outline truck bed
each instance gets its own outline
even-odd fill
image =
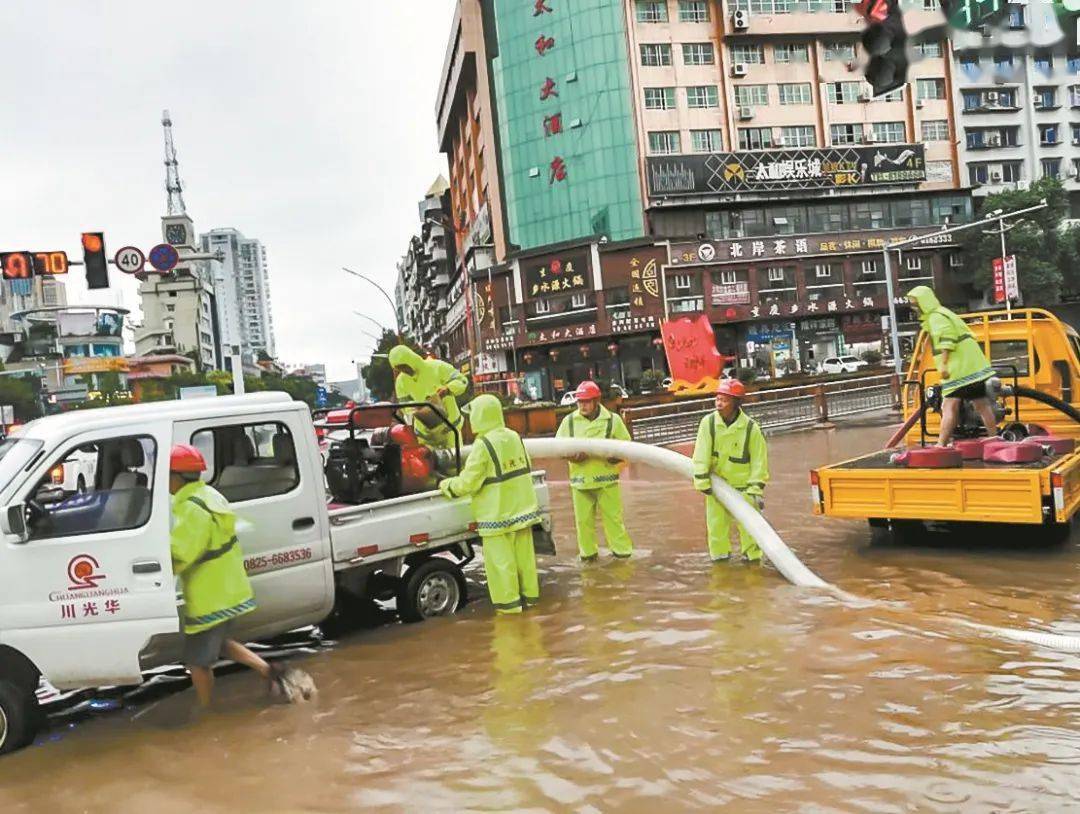
[[[1041,524],[1050,520],[1066,522],[1080,505],[1080,453],[1044,457],[1041,461],[1027,464],[999,464],[965,460],[963,467],[943,469],[911,468],[890,464],[891,451],[879,451],[815,470],[820,497],[814,504],[814,513],[848,518]]]
[[[469,540],[478,541],[469,499],[448,500],[437,490],[354,506],[331,507],[329,511],[333,556],[335,570],[343,570],[359,564],[371,564],[412,552],[443,548]],[[535,471],[533,479],[543,517],[542,530],[549,538],[551,529],[550,504],[545,471]]]

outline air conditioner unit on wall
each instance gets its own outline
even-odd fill
[[[752,107],[744,106],[739,108],[738,115],[739,113],[739,119],[743,121],[751,120],[754,115],[754,111]]]
[[[1000,97],[999,93],[995,91],[988,91],[984,96],[985,104],[992,106],[998,104]]]
[[[918,99],[917,101],[916,99],[915,105],[916,109],[923,109],[924,105],[924,101],[922,99]]]
[[[985,138],[985,142],[986,146],[991,147],[1000,147],[1002,143],[1002,139],[1000,134],[988,134]]]
[[[997,183],[1001,182],[1002,178],[1002,173],[998,171],[992,171],[989,176],[992,183]]]
[[[749,29],[749,12],[745,10],[736,10],[731,17],[732,26],[735,31],[744,31]]]
[[[731,69],[731,75],[734,77],[745,77],[748,73],[748,66],[744,63],[734,63]]]

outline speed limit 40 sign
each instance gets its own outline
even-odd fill
[[[119,249],[114,258],[114,263],[118,269],[126,273],[133,274],[143,272],[146,259],[144,253],[140,249],[130,246]]]

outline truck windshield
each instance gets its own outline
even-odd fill
[[[43,446],[43,442],[36,439],[10,437],[0,440],[0,491],[4,490],[16,475],[38,452]]]

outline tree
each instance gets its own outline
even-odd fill
[[[13,406],[16,420],[24,422],[41,416],[41,405],[38,397],[39,389],[39,380],[35,378],[24,378],[13,376],[2,376],[0,380],[0,404]]]
[[[1005,191],[988,196],[983,206],[984,213],[1000,209],[1008,212],[1035,206],[1045,197],[1048,208],[1011,222],[1014,226],[1005,233],[1007,253],[1016,256],[1019,281],[1025,304],[1032,305],[1049,305],[1060,301],[1063,290],[1080,290],[1080,274],[1068,265],[1070,257],[1076,253],[1075,240],[1071,248],[1068,234],[1060,228],[1068,212],[1068,199],[1060,180],[1047,177],[1036,182],[1026,189]],[[993,285],[992,260],[1001,255],[1000,239],[997,232],[985,227],[967,230],[963,243],[963,251],[973,287],[983,292]]]
[[[364,366],[361,371],[363,378],[374,398],[380,401],[390,401],[394,395],[394,378],[392,370],[386,357],[390,349],[399,344],[398,336],[394,331],[384,330],[369,364]],[[411,340],[406,339],[404,343],[423,357],[423,350]]]

